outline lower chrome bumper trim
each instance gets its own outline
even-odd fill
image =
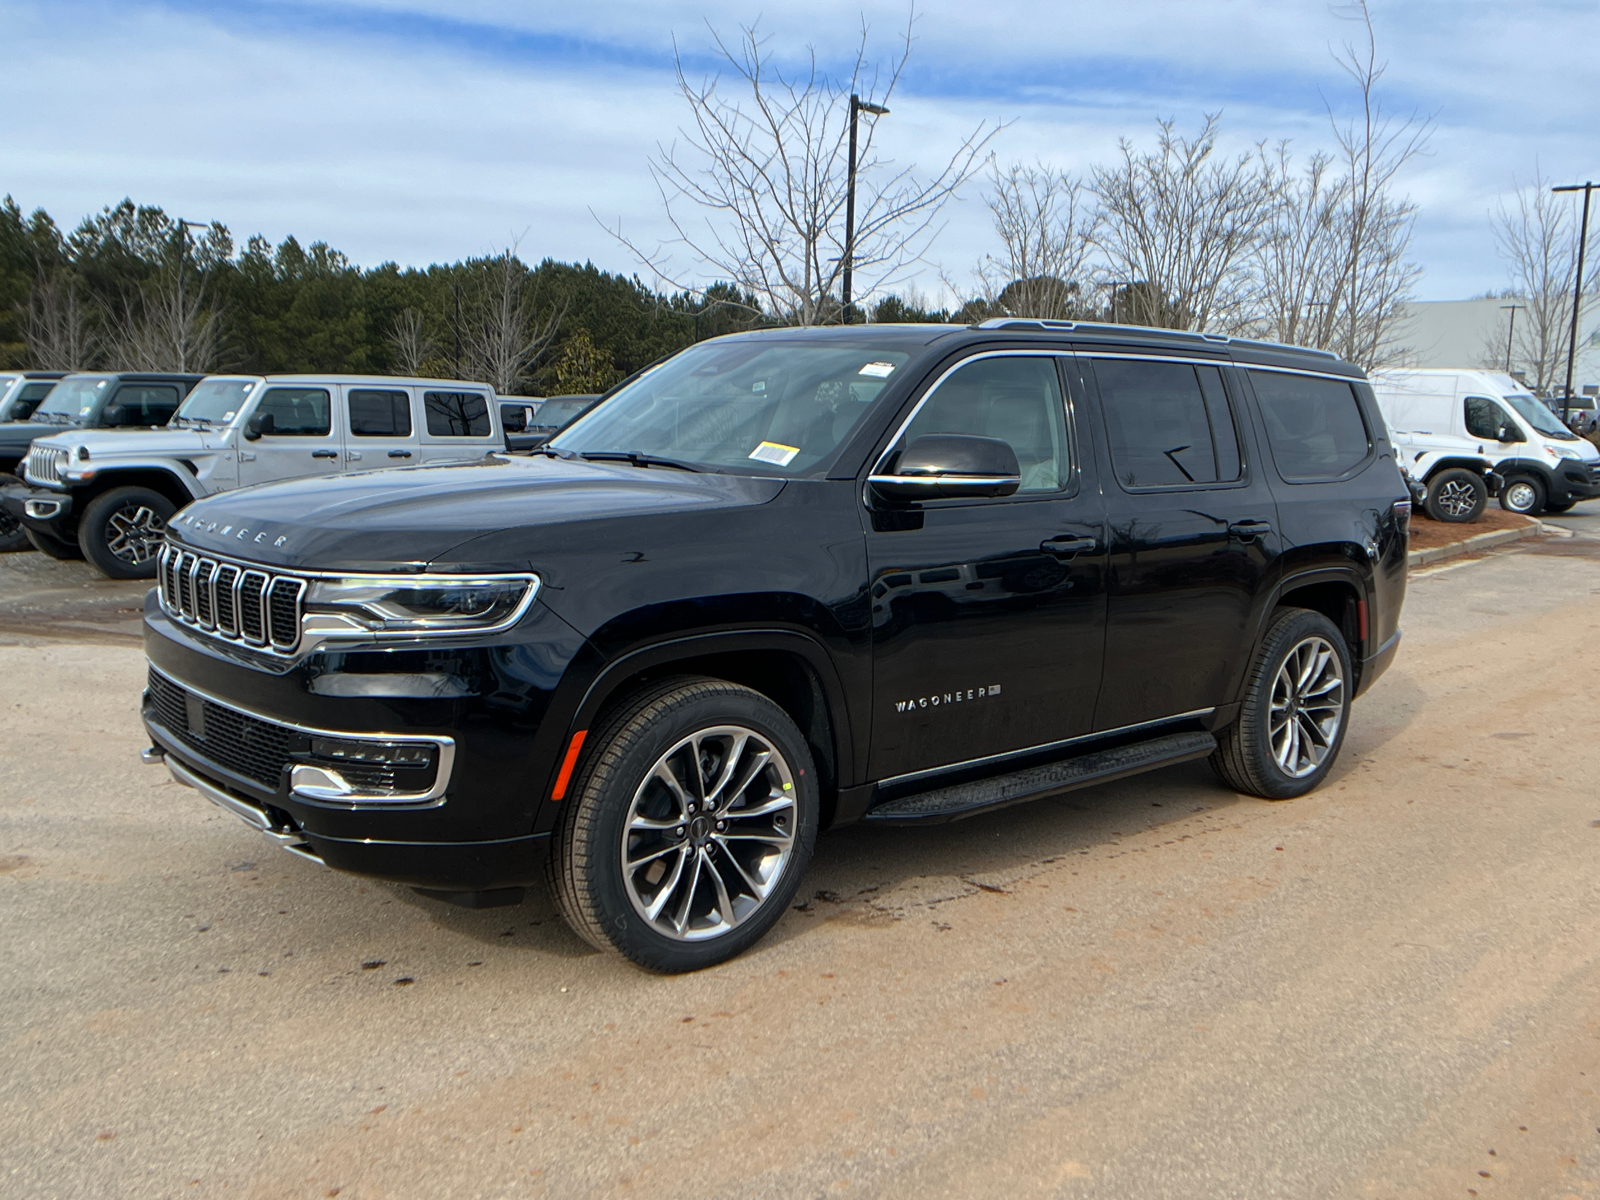
[[[298,831],[275,827],[267,813],[219,787],[182,765],[169,755],[164,760],[175,781],[198,791],[209,800],[243,820],[285,850],[320,865],[327,865]]]

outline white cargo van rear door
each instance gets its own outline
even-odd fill
[[[503,439],[495,436],[496,426],[489,413],[493,398],[488,391],[463,387],[458,389],[422,388],[423,424],[421,435],[421,456],[424,463],[474,460],[492,450],[503,448]]]

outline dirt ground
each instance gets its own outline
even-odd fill
[[[1151,1198],[1600,1197],[1600,753],[1586,679],[1600,670],[1600,547],[1581,519],[1577,538],[1546,539],[1414,575],[1398,663],[1357,705],[1340,765],[1319,793],[1281,805],[1233,795],[1197,763],[935,829],[843,831],[822,839],[799,904],[750,955],[700,975],[659,979],[589,949],[564,929],[545,900],[476,913],[328,871],[274,849],[240,822],[137,760],[142,658],[127,633],[130,588],[83,589],[79,606],[101,605],[108,633],[14,621],[12,604],[88,577],[0,559],[0,736],[0,1180],[14,1197],[1029,1196]]]
[[[1483,534],[1521,528],[1535,523],[1531,518],[1508,512],[1491,503],[1477,522],[1465,523],[1438,522],[1430,519],[1418,509],[1414,510],[1410,526],[1410,547],[1412,551],[1426,550],[1453,544]]]

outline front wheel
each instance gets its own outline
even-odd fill
[[[1482,476],[1464,468],[1451,468],[1440,472],[1429,481],[1424,507],[1427,515],[1435,521],[1451,523],[1468,523],[1478,520],[1486,505],[1488,497],[1487,486]]]
[[[1547,494],[1543,483],[1535,477],[1526,475],[1512,475],[1507,478],[1500,494],[1499,501],[1503,509],[1523,515],[1535,516],[1544,510]]]
[[[573,930],[597,948],[616,950],[647,969],[664,972],[690,971],[714,965],[751,947],[782,916],[809,861],[817,830],[819,803],[815,771],[806,741],[784,711],[765,696],[745,687],[714,679],[677,679],[649,688],[612,711],[586,749],[548,860],[548,878],[555,901]]]
[[[1309,792],[1321,783],[1333,766],[1344,739],[1352,691],[1351,659],[1342,633],[1326,616],[1308,609],[1285,608],[1273,619],[1249,676],[1245,697],[1235,723],[1217,734],[1218,746],[1210,761],[1222,780],[1237,791],[1269,799],[1288,799]]]
[[[88,504],[79,523],[79,544],[85,557],[106,576],[115,579],[154,579],[157,559],[163,540],[167,522],[178,507],[160,493],[141,487],[118,487],[103,493]]]

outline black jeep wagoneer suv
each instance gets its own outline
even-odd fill
[[[146,615],[148,757],[304,857],[478,904],[515,901],[542,874],[580,935],[657,970],[695,969],[746,949],[783,913],[823,827],[937,821],[1203,756],[1232,789],[1274,799],[1300,795],[1326,778],[1345,736],[1352,701],[1393,659],[1405,585],[1409,500],[1363,373],[1327,354],[1201,335],[1085,324],[998,320],[975,327],[882,326],[758,331],[700,343],[648,371],[555,438],[540,455],[270,484],[197,501],[173,519]]]

